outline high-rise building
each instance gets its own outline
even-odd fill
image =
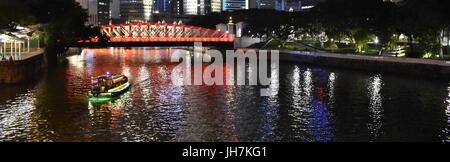
[[[205,15],[214,12],[221,12],[221,0],[184,0],[183,6],[184,14],[187,15]]]
[[[110,19],[111,21],[110,2],[111,4],[110,0],[97,0],[97,5],[98,25],[110,24],[109,23]]]
[[[151,19],[154,4],[154,0],[120,0],[120,13],[121,19],[125,20],[126,21],[137,22],[141,22],[150,21]]]
[[[78,2],[82,8],[86,10],[88,15],[88,19],[86,23],[86,25],[97,25],[98,23],[98,19],[97,4],[97,0],[76,0],[76,2]]]
[[[208,2],[210,6],[210,10],[211,11],[207,12],[207,14],[213,12],[221,12],[222,10],[222,5],[221,0],[209,0],[209,2]]]
[[[276,0],[250,0],[250,1],[249,5],[251,9],[276,9]]]
[[[171,13],[171,9],[172,1],[174,0],[154,0],[154,7],[153,12],[159,14],[157,13],[167,14]]]
[[[120,0],[111,0],[110,10],[111,18],[112,19],[120,19]]]
[[[76,0],[76,2],[78,2],[80,6],[84,9],[87,9],[89,5],[89,0]]]
[[[249,0],[249,8],[254,9],[272,9],[280,11],[284,11],[291,12],[301,11],[302,7],[302,2],[305,0]],[[323,0],[318,0],[312,1],[310,0],[309,3],[313,3],[314,4],[319,2]]]
[[[249,0],[222,0],[222,10],[225,11],[244,10],[249,9]]]
[[[87,11],[88,16],[88,20],[85,25],[92,25],[96,26],[99,25],[108,24],[111,18],[110,5],[110,0],[76,0],[80,5],[84,9]]]
[[[171,13],[175,15],[183,15],[184,13],[183,0],[171,0],[171,6],[170,4],[171,9]]]

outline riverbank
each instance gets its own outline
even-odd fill
[[[22,53],[20,56],[13,60],[8,60],[10,59],[0,61],[0,84],[13,84],[25,82],[35,77],[41,73],[47,66],[47,62],[45,58],[44,50],[36,50],[38,51],[28,52]]]
[[[280,61],[292,62],[306,64],[344,68],[375,72],[399,74],[424,77],[437,78],[450,79],[450,61],[446,61],[425,59],[405,58],[401,58],[385,56],[369,56],[349,54],[341,54],[321,52],[296,51],[286,50],[280,50]]]

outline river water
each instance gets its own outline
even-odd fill
[[[169,62],[170,54],[179,50],[175,49],[141,48],[107,48],[103,49],[85,49],[81,54],[68,57],[66,61],[56,68],[51,69],[36,81],[26,85],[2,87],[0,91],[0,141],[264,141],[300,142],[311,141],[450,141],[450,81],[433,80],[386,74],[381,74],[302,65],[282,62],[279,68],[279,82],[275,95],[261,98],[259,86],[177,86],[171,83],[171,71],[177,64]],[[108,72],[128,75],[133,87],[118,99],[106,104],[100,105],[90,103],[86,96],[90,88],[90,77]]]

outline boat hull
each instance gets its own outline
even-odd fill
[[[130,87],[131,86],[129,82],[126,83],[118,87],[112,89],[107,92],[102,93],[98,94],[100,95],[94,96],[91,91],[88,94],[89,100],[93,102],[101,102],[108,101],[114,98],[118,97],[126,92],[127,92]]]

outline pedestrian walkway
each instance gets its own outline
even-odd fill
[[[1,54],[0,57],[0,61],[14,61],[25,60],[29,58],[33,57],[37,55],[43,54],[44,50],[44,49],[40,48],[42,49],[30,49],[30,52],[18,52],[14,53],[6,52],[5,54]]]
[[[390,62],[406,63],[413,64],[435,65],[450,67],[450,61],[436,60],[429,59],[409,58],[390,57],[388,56],[368,56],[364,55],[346,54],[329,53],[323,52],[318,52],[300,51],[284,50],[280,50],[280,53],[298,55],[305,55],[317,57],[337,58],[344,59],[369,60],[367,61],[371,61]]]

